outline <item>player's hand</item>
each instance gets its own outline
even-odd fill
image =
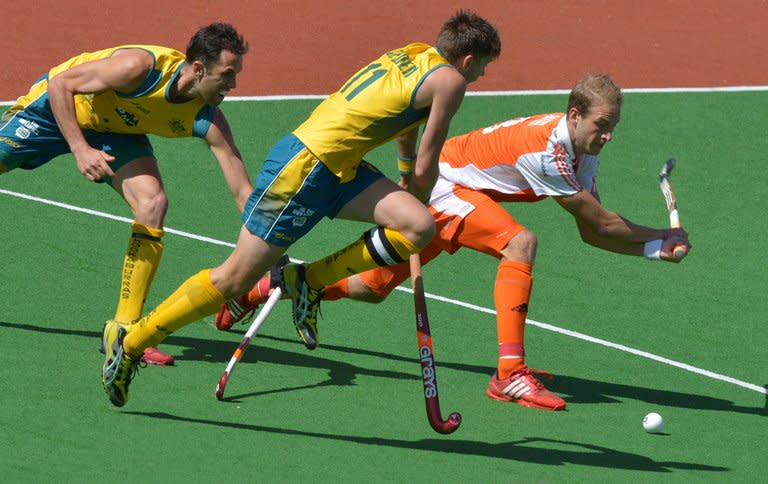
[[[667,237],[663,240],[660,255],[661,259],[669,262],[678,263],[686,257],[692,247],[686,231],[678,228],[679,229],[670,229],[670,232]]]
[[[398,184],[400,187],[407,191],[409,191],[410,183],[412,177],[410,175],[406,176],[401,175]]]
[[[73,153],[75,157],[79,171],[90,181],[101,181],[105,176],[114,177],[114,172],[108,164],[116,160],[114,157],[103,151],[95,149],[90,146]]]

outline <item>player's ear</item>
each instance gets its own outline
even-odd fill
[[[199,80],[202,78],[205,72],[205,67],[203,63],[199,60],[196,60],[192,62],[191,66],[196,79]]]
[[[464,56],[461,60],[461,66],[463,71],[467,71],[473,64],[475,62],[475,58],[472,54]]]
[[[574,123],[579,121],[581,117],[581,113],[576,107],[572,107],[568,109],[567,116],[567,121],[570,122],[574,122]]]

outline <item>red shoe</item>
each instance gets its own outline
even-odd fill
[[[269,274],[261,278],[248,293],[229,300],[224,304],[215,316],[214,324],[217,329],[223,331],[228,331],[236,323],[252,316],[261,303],[266,302],[273,289],[282,285],[282,278],[281,274],[282,268],[290,259],[286,256],[282,256],[276,265],[272,267]],[[250,300],[257,300],[255,304],[251,304]],[[287,292],[283,289],[283,293]]]
[[[552,379],[553,377],[550,373],[539,370],[532,370],[525,366],[515,371],[507,378],[503,380],[498,379],[498,373],[494,374],[490,381],[485,394],[492,399],[508,402],[514,402],[523,406],[553,411],[558,411],[566,409],[566,402],[562,399],[549,391],[545,387],[534,375],[538,374]]]
[[[143,359],[147,364],[151,364],[161,366],[167,366],[174,365],[174,358],[170,355],[166,354],[154,347],[150,347],[145,349],[143,355]]]
[[[246,318],[250,318],[258,307],[258,304],[251,305],[246,294],[229,300],[223,304],[218,313],[216,313],[214,322],[215,326],[218,330],[227,331],[236,323]]]

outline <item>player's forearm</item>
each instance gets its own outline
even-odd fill
[[[625,255],[642,256],[643,254],[644,242],[634,242],[622,240],[612,239],[597,236],[591,231],[581,231],[581,237],[584,242],[594,247],[604,250]]]
[[[409,191],[421,201],[427,202],[437,179],[439,171],[436,162],[431,166],[421,167],[417,166],[408,183]]]
[[[415,128],[401,135],[396,138],[397,151],[399,157],[412,158],[416,158],[416,148],[418,136],[418,129]]]
[[[580,230],[592,232],[595,238],[630,243],[643,243],[652,240],[665,238],[665,231],[636,224],[613,212],[607,212],[606,216],[589,224],[585,224],[579,223]]]
[[[238,209],[242,213],[248,198],[253,190],[247,171],[242,161],[235,157],[230,160],[221,163],[222,169],[228,186],[234,201]]]
[[[78,124],[77,119],[74,101],[74,92],[66,87],[66,83],[55,77],[49,81],[48,91],[51,108],[57,124],[72,153],[76,153],[80,150],[89,146]]]
[[[443,133],[425,133],[419,146],[418,155],[414,167],[414,172],[410,182],[410,191],[420,200],[425,202],[428,200],[439,174],[439,160],[440,150],[445,139]]]
[[[242,213],[248,198],[253,189],[245,164],[239,150],[236,145],[229,125],[221,110],[217,108],[214,114],[213,122],[208,131],[205,138],[213,155],[217,160],[238,210]]]

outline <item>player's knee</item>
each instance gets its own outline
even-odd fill
[[[212,269],[211,268],[210,277],[212,283],[221,293],[227,299],[233,298],[246,293],[255,285],[259,278],[258,274],[254,271],[249,271],[235,268],[233,271],[233,266],[225,264]]]
[[[420,249],[424,248],[433,238],[435,234],[435,224],[432,215],[426,210],[424,214],[414,218],[409,231],[412,237],[411,241]]]
[[[167,213],[169,202],[167,197],[164,191],[160,191],[150,195],[142,197],[138,200],[137,206],[135,210],[137,219],[141,218],[147,221],[151,225],[160,227],[166,213]]]
[[[509,242],[505,248],[501,250],[502,258],[526,262],[532,264],[536,254],[537,246],[537,238],[534,233],[524,229],[516,234]]]

